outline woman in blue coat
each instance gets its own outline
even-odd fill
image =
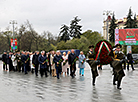
[[[83,55],[83,51],[81,51],[79,57],[79,63],[78,68],[80,68],[79,74],[83,76],[84,76],[84,74],[85,62],[86,58],[84,54]]]
[[[38,58],[38,59],[40,66],[40,73],[42,78],[44,73],[45,73],[45,77],[49,77],[47,75],[47,60],[46,62],[47,58],[45,55],[44,57],[45,51],[41,51],[41,54]]]

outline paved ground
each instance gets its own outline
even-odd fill
[[[87,68],[85,70],[85,77],[79,76],[78,71],[76,73],[76,78],[72,79],[72,78],[68,76],[62,76],[60,80],[56,80],[58,79],[54,77],[42,78],[39,76],[37,79],[34,74],[29,73],[28,75],[24,75],[23,73],[13,72],[6,72],[2,71],[2,63],[0,60],[0,102],[138,102],[138,96],[137,98],[138,92],[138,66],[136,66],[136,70],[134,71],[125,71],[126,75],[123,79],[122,86],[123,89],[121,91],[117,89],[116,88],[116,87],[112,85],[112,74],[111,70],[109,66],[104,66],[102,71],[99,71],[100,75],[97,79],[96,86],[92,86],[91,81],[91,74],[89,66],[86,64]]]

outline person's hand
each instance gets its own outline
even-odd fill
[[[59,64],[59,62],[56,63]]]
[[[70,64],[69,66],[71,66]]]
[[[129,60],[128,61],[129,63]]]

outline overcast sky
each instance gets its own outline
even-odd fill
[[[15,26],[19,26],[27,20],[29,20],[35,30],[40,34],[44,31],[48,31],[55,35],[59,34],[61,25],[64,24],[69,25],[71,20],[73,19],[73,17],[77,16],[82,19],[81,20],[80,24],[84,27],[82,27],[82,32],[83,32],[90,29],[90,30],[97,31],[102,33],[103,19],[107,17],[103,16],[103,11],[106,10],[110,10],[115,12],[115,18],[117,19],[121,19],[127,15],[128,13],[129,8],[131,7],[133,12],[138,14],[138,11],[137,0],[0,0],[0,27],[2,31],[9,25],[10,20],[15,20],[19,23]],[[12,27],[10,24],[10,28],[12,29]]]

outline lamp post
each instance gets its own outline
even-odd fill
[[[109,40],[108,37],[108,33],[109,29],[108,31],[109,26],[109,22],[108,18],[111,14],[112,15],[111,11],[110,11],[106,10],[108,11],[103,11],[103,15],[106,15],[107,16],[106,25],[106,40],[108,41]]]
[[[10,25],[11,23],[13,27],[13,52],[15,49],[14,46],[15,48],[15,44],[14,33],[14,24],[18,24],[17,23],[15,20],[11,20],[13,21],[10,21]]]

